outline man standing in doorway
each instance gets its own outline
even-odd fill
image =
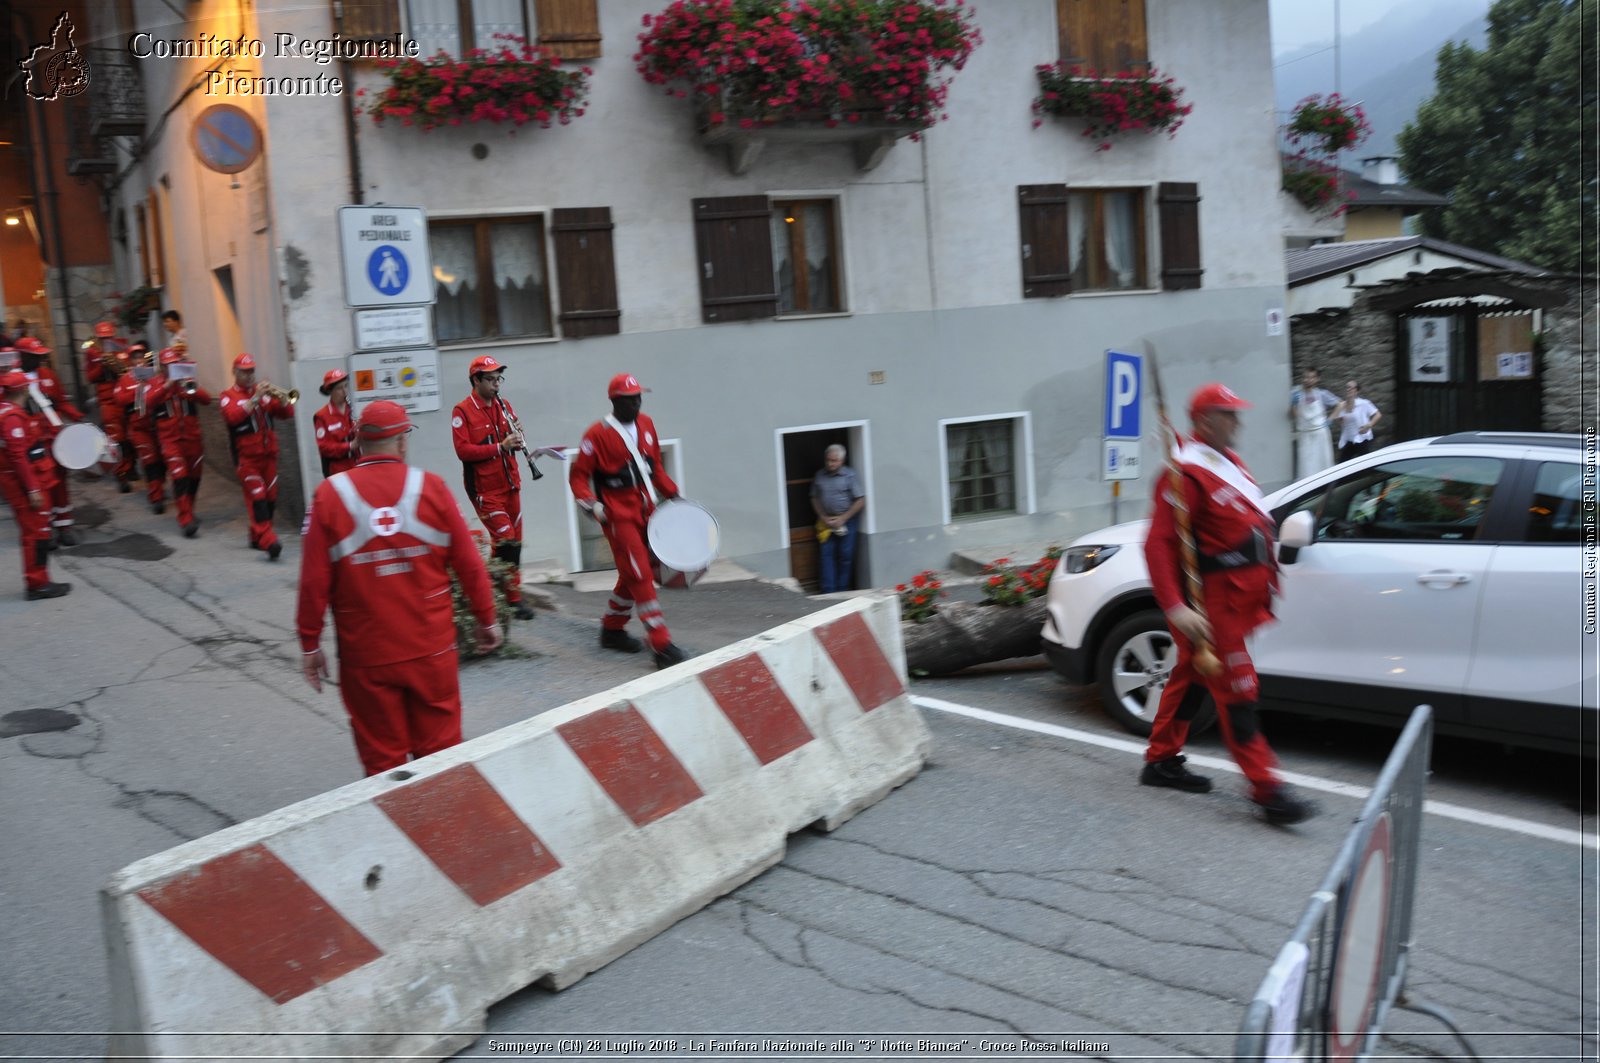
[[[516,416],[509,404],[499,396],[506,367],[490,356],[479,356],[468,365],[472,393],[454,407],[451,421],[455,453],[462,463],[464,488],[490,537],[492,556],[510,565],[504,588],[507,602],[519,619],[530,620],[535,616],[532,609],[523,599],[521,587],[522,518],[520,500],[521,474],[517,455],[524,442],[511,426]]]
[[[864,505],[864,491],[855,472],[845,464],[847,453],[844,445],[834,444],[826,449],[824,466],[814,477],[811,492],[811,503],[818,520],[820,587],[822,594],[849,590],[854,588],[853,565],[859,535],[860,515]]]
[[[643,388],[634,376],[624,372],[612,378],[607,389],[613,413],[589,427],[584,435],[568,481],[578,505],[602,527],[618,570],[618,579],[601,622],[600,643],[603,648],[632,653],[641,651],[643,645],[625,630],[635,608],[645,630],[659,670],[686,660],[688,656],[673,643],[656,595],[654,567],[646,539],[647,522],[659,498],[676,499],[679,490],[664,470],[659,437],[652,420],[641,412]]]

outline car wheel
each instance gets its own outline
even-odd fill
[[[1115,626],[1102,644],[1097,663],[1097,674],[1103,705],[1110,717],[1135,735],[1148,736],[1151,732],[1160,699],[1176,657],[1176,648],[1162,613],[1157,610],[1147,610],[1126,618]],[[1191,735],[1203,732],[1214,720],[1214,707],[1209,696],[1190,728]]]

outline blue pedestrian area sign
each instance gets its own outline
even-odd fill
[[[435,299],[426,215],[422,208],[385,206],[345,206],[338,209],[347,305],[353,308],[388,307],[431,304]]]

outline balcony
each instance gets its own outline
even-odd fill
[[[106,140],[94,136],[92,132],[92,97],[86,94],[60,100],[65,106],[66,138],[66,167],[69,175],[80,176],[115,173],[117,166],[113,152]]]
[[[93,112],[90,122],[90,135],[97,138],[113,136],[142,136],[145,129],[145,103],[142,82],[129,54],[121,50],[105,48],[90,48],[90,94]]]
[[[745,174],[759,158],[767,144],[850,144],[858,170],[869,171],[878,166],[897,140],[921,132],[924,127],[905,122],[890,121],[870,112],[836,116],[812,115],[791,117],[744,127],[732,116],[714,125],[711,120],[714,109],[721,107],[721,100],[699,102],[696,117],[699,140],[707,148],[726,147],[729,171],[736,175]]]

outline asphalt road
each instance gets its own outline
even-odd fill
[[[934,755],[921,776],[831,834],[797,834],[781,864],[561,994],[530,988],[493,1009],[489,1034],[464,1057],[507,1056],[489,1043],[579,1036],[639,1033],[614,1045],[649,1056],[649,1038],[737,1041],[737,1035],[850,1033],[882,1054],[916,1055],[919,1037],[955,1042],[1033,1035],[1107,1045],[1074,1058],[1213,1058],[1227,1054],[1246,1002],[1332,859],[1360,803],[1339,793],[1315,792],[1323,815],[1293,830],[1262,825],[1233,776],[1205,797],[1137,787],[1137,751],[1080,739],[1125,740],[1088,697],[1028,664],[914,685],[916,695],[1015,717],[1015,726],[929,709]],[[25,603],[15,589],[0,594],[7,650],[0,663],[0,893],[7,910],[0,934],[0,1058],[100,1058],[110,1018],[96,891],[113,871],[136,859],[349,782],[359,774],[336,693],[313,694],[300,679],[291,622],[297,543],[276,566],[248,549],[232,485],[209,483],[200,496],[205,529],[197,541],[104,485],[79,486],[89,541],[57,563],[76,591],[59,602]],[[1486,1059],[1593,1059],[1595,850],[1473,818],[1426,818],[1411,991],[1452,1010]],[[594,642],[603,595],[551,588],[552,611],[512,632],[525,658],[474,663],[462,671],[469,738],[644,673],[648,659],[600,652]],[[1539,757],[1440,741],[1430,798],[1593,837],[1593,807],[1580,797],[1585,769],[1571,758]],[[828,604],[750,581],[699,588],[664,599],[677,642],[702,653]],[[1288,769],[1336,783],[1370,784],[1394,734],[1372,729],[1270,718],[1266,726]],[[1405,1057],[1446,1058],[1453,1048],[1434,1019],[1396,1011],[1382,1050]],[[13,528],[0,529],[0,559],[16,557]],[[877,1044],[892,1033],[913,1046],[901,1051]],[[1193,751],[1221,756],[1213,737]]]

